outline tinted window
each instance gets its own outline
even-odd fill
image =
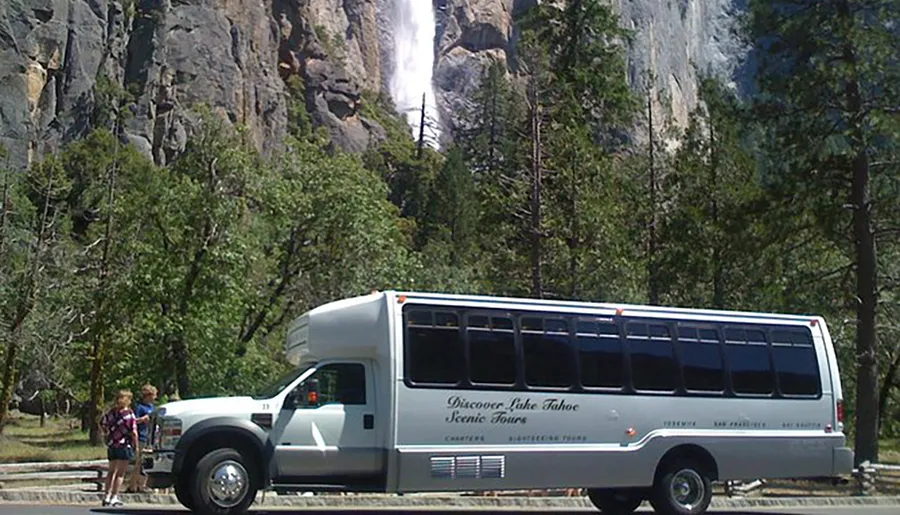
[[[820,389],[820,380],[818,364],[811,334],[808,329],[772,330],[772,351],[780,392],[785,395],[808,396],[817,396]]]
[[[757,329],[747,329],[730,327],[725,330],[726,345],[725,349],[731,375],[732,386],[735,393],[744,394],[766,395],[774,392],[774,376],[771,366],[769,348],[765,341],[764,333]]]
[[[410,310],[407,314],[407,343],[406,366],[409,379],[414,383],[457,384],[463,376],[464,356],[457,315],[451,312],[437,312],[418,310]]]
[[[492,384],[511,385],[516,382],[517,374],[515,344],[512,320],[505,317],[476,316],[470,318],[475,324],[467,324],[466,331],[469,348],[469,357],[470,363],[469,376],[472,383],[479,384]]]
[[[328,364],[315,372],[313,376],[319,380],[319,405],[331,404],[360,405],[366,404],[366,393],[365,370],[363,364],[353,363]]]
[[[629,348],[633,385],[636,390],[665,391],[674,391],[678,382],[676,364],[674,358],[672,340],[667,326],[660,324],[651,324],[632,322],[626,325],[627,340]]]
[[[722,392],[725,388],[725,379],[723,367],[721,347],[715,329],[707,329],[699,330],[695,327],[685,326],[678,326],[678,336],[683,379],[685,387],[688,391],[707,392]]]
[[[521,319],[523,352],[525,361],[525,381],[528,386],[566,387],[571,385],[575,369],[574,356],[571,346],[566,322],[561,319],[546,319],[534,317],[527,317]]]
[[[579,319],[576,323],[576,340],[580,365],[582,385],[586,387],[600,387],[621,388],[624,383],[623,373],[624,367],[624,362],[621,342],[616,325],[612,321]]]

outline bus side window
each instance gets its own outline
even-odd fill
[[[771,365],[769,348],[763,331],[755,328],[746,329],[737,327],[727,327],[724,332],[725,336],[725,347],[728,359],[734,392],[738,394],[763,395],[770,395],[775,392],[774,377]]]
[[[575,367],[567,323],[564,319],[557,318],[525,317],[521,319],[522,344],[525,362],[525,381],[528,386],[567,387],[572,386]]]
[[[632,379],[635,390],[673,392],[677,389],[678,381],[672,338],[666,325],[640,322],[627,322],[626,327],[628,348],[631,361]]]
[[[587,388],[612,388],[619,389],[624,386],[624,358],[622,344],[615,321],[607,320],[600,320],[584,318],[576,320],[576,340],[581,373],[581,384]]]
[[[789,329],[776,329],[771,331],[773,356],[780,391],[783,395],[794,396],[815,396],[819,394],[821,385],[818,362],[811,334],[807,328],[791,328]]]
[[[463,376],[464,358],[458,315],[452,312],[424,310],[410,310],[406,315],[407,346],[406,361],[406,376],[412,383],[425,384],[457,385]]]
[[[725,387],[725,378],[720,343],[716,329],[699,328],[695,326],[680,325],[677,330],[685,389],[689,392],[724,393]]]
[[[468,347],[470,364],[469,371],[470,381],[474,384],[513,386],[517,379],[517,357],[512,319],[506,317],[490,316],[477,314],[468,316],[466,320],[466,340]]]

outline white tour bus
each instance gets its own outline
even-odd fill
[[[163,405],[153,425],[153,452],[143,465],[154,487],[173,486],[182,504],[202,513],[244,513],[259,490],[413,492],[585,488],[593,504],[606,513],[631,513],[646,499],[659,514],[705,513],[711,499],[711,482],[761,478],[833,478],[851,473],[854,458],[843,433],[842,393],[837,361],[825,321],[820,317],[389,291],[328,303],[297,318],[286,341],[286,353],[297,369],[257,396],[190,400]]]

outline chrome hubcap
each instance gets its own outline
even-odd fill
[[[243,500],[248,490],[248,474],[245,468],[239,463],[231,459],[220,463],[213,469],[208,478],[207,485],[210,500],[222,508],[230,508],[235,506]]]
[[[684,509],[690,511],[704,498],[705,492],[705,486],[703,480],[697,472],[689,469],[685,469],[676,473],[673,478],[670,487],[670,494],[675,503]]]

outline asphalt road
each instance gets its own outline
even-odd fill
[[[10,504],[0,504],[0,515],[83,515],[94,514],[127,515],[169,515],[188,512],[182,508],[175,507],[139,506],[111,508],[80,506]],[[899,512],[897,506],[849,506],[845,507],[756,509],[750,510],[709,510],[710,515],[722,514],[737,515],[895,515]],[[462,511],[476,512],[480,515],[507,515],[514,512],[510,510],[450,510],[444,511],[429,509],[403,509],[391,508],[383,510],[326,510],[287,508],[277,508],[255,509],[250,511],[261,515],[269,513],[294,513],[308,515],[319,513],[330,515],[384,515],[385,511],[407,511],[414,512],[418,515],[427,515],[458,514]],[[546,511],[528,510],[528,515],[554,515],[595,513],[599,515],[599,511],[592,510],[572,511]],[[652,513],[652,510],[642,509],[639,513]]]

